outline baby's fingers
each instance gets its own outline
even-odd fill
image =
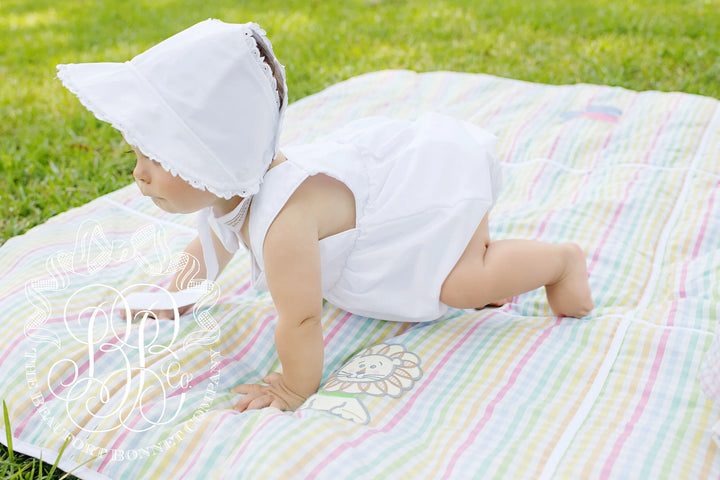
[[[146,310],[134,309],[130,311],[130,315],[129,320],[134,322],[135,321],[140,321],[146,313],[150,318],[153,318],[155,314]]]
[[[146,321],[155,319],[160,320],[166,320],[175,318],[175,314],[174,310],[150,310],[145,309],[141,310],[131,310],[130,314],[132,321],[141,321],[147,315]],[[180,308],[178,310],[179,317],[180,316],[184,315],[192,306],[192,305]]]
[[[259,409],[265,408],[269,406],[273,403],[274,397],[268,394],[264,394],[252,400],[247,407],[246,410],[250,410]]]
[[[288,410],[287,403],[271,394],[259,392],[256,392],[247,394],[234,406],[235,410],[242,412],[250,410],[261,409],[269,407],[274,407],[283,410]]]
[[[170,319],[174,318],[174,314],[173,310],[157,310],[159,311],[154,311],[153,313],[157,319],[161,320]]]
[[[281,374],[277,372],[273,372],[264,377],[263,381],[267,384],[271,385],[275,383],[276,383],[282,379],[282,374]]]
[[[263,386],[256,384],[243,384],[233,387],[231,390],[232,393],[241,394],[248,394],[257,393],[262,390]]]
[[[269,406],[272,407],[277,408],[284,411],[291,410],[286,402],[278,398],[275,398]]]
[[[245,394],[236,404],[234,409],[240,412],[248,410],[263,408],[272,402],[272,398],[261,391],[255,390]],[[243,392],[234,392],[238,394]]]
[[[235,410],[239,412],[243,412],[246,411],[248,406],[252,400],[249,395],[246,395],[239,401],[235,404],[234,409]]]

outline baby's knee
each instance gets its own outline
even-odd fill
[[[581,263],[585,263],[586,261],[585,253],[579,245],[575,243],[563,243],[559,245],[567,263],[572,264]]]
[[[479,281],[472,282],[459,280],[455,278],[448,277],[443,284],[440,295],[440,301],[449,307],[462,309],[479,308],[497,299],[486,298],[483,282]]]

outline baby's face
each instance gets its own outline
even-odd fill
[[[174,176],[162,168],[160,164],[148,158],[137,147],[131,147],[137,158],[137,164],[133,171],[133,175],[140,190],[145,196],[149,196],[158,207],[170,213],[191,213],[206,207],[216,205],[219,198],[210,192],[194,188],[181,178]]]

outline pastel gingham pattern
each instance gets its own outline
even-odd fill
[[[718,335],[705,356],[704,362],[699,377],[703,392],[709,397],[720,403],[720,335]]]
[[[87,461],[75,474],[83,478],[289,478],[336,479],[392,478],[691,479],[720,477],[720,451],[712,432],[720,416],[715,336],[720,334],[720,116],[718,100],[684,93],[636,92],[615,87],[588,85],[550,86],[474,73],[383,71],[352,78],[289,106],[282,143],[304,143],[358,117],[378,114],[410,119],[430,109],[469,120],[499,136],[504,189],[490,217],[491,234],[497,238],[522,237],[552,242],[575,241],[585,248],[596,309],[585,319],[552,318],[542,290],[530,292],[495,310],[453,310],[441,321],[406,325],[355,316],[326,303],[323,318],[326,343],[324,381],[362,349],[382,343],[399,345],[419,358],[422,373],[401,396],[355,394],[370,420],[363,424],[311,407],[290,414],[271,409],[240,414],[230,409],[237,399],[229,390],[238,383],[253,382],[280,366],[273,345],[274,311],[269,293],[250,289],[250,257],[239,253],[221,277],[202,318],[125,327],[119,315],[104,315],[119,291],[138,283],[168,283],[162,267],[195,236],[194,217],[163,214],[131,185],[59,215],[1,246],[0,396],[8,403],[15,449],[52,462],[68,433],[73,437],[60,466],[68,470]]]

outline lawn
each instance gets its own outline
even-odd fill
[[[2,0],[0,10],[0,244],[63,211],[131,183],[132,158],[124,154],[122,138],[108,125],[98,121],[54,78],[56,63],[126,60],[163,39],[210,16],[231,22],[257,21],[267,30],[279,57],[287,68],[291,102],[352,76],[381,69],[446,70],[478,72],[550,84],[589,83],[615,85],[638,90],[682,91],[720,98],[720,0],[582,0],[476,0],[454,1],[430,0],[345,0],[341,2],[314,0],[250,0],[176,1],[170,0],[106,1]]]
[[[287,69],[291,102],[353,76],[381,69],[448,70],[488,74],[550,84],[588,83],[620,86],[636,90],[681,91],[720,98],[720,0],[463,0],[351,0],[333,1],[311,0],[137,0],[132,2],[117,0],[1,0],[0,11],[0,244],[57,214],[131,183],[134,159],[121,153],[127,149],[120,135],[108,125],[95,119],[55,78],[56,63],[127,60],[161,40],[201,20],[212,17],[231,22],[258,21],[268,32],[278,56]]]

